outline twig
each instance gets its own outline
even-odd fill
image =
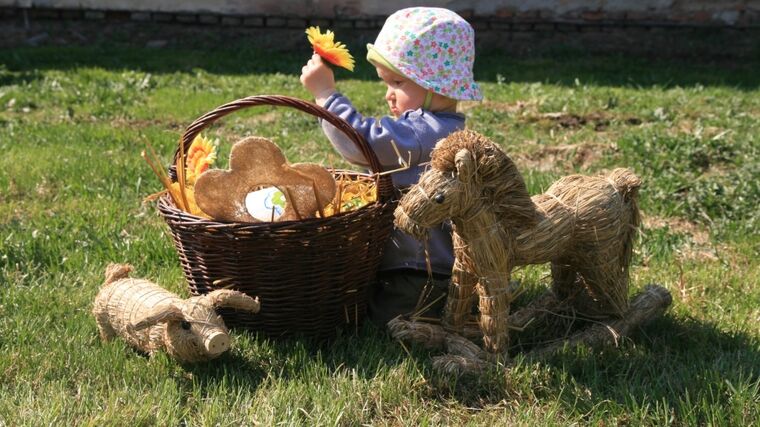
[[[319,214],[321,218],[325,218],[325,214],[322,205],[321,201],[320,201],[315,181],[312,178],[311,182],[313,191],[317,205],[317,207]]]
[[[189,205],[185,192],[186,179],[185,172],[185,153],[183,141],[180,138],[179,145],[179,157],[175,165],[179,185],[180,189],[179,190],[180,194],[185,210],[189,212]]]
[[[382,172],[376,173],[377,176],[381,176],[390,174],[406,170],[411,167],[411,153],[412,152],[408,151],[408,159],[405,161],[401,155],[394,141],[392,139],[390,142],[394,150],[398,157],[401,167],[395,169]]]
[[[420,376],[423,384],[426,382],[422,373],[416,362],[412,356],[411,353],[402,340],[398,340],[398,341],[403,349],[406,353],[410,360],[412,360],[412,363],[415,369]]]
[[[295,204],[295,199],[293,198],[291,193],[288,187],[284,187],[285,192],[286,194],[287,202],[291,204],[298,220],[302,220],[302,216],[298,210],[296,202]]]
[[[336,199],[335,203],[336,209],[336,214],[339,214],[341,209],[342,201],[342,195],[344,184],[345,174],[341,172]]]

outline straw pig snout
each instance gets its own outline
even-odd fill
[[[220,354],[226,351],[229,347],[229,335],[223,331],[219,330],[207,335],[204,341],[204,346],[206,350],[209,354],[216,355]]]

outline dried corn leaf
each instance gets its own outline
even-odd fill
[[[336,179],[338,191],[333,201],[325,207],[324,211],[325,217],[333,216],[338,213],[343,213],[353,211],[361,208],[373,202],[377,201],[377,188],[373,179],[364,177],[352,177],[344,175],[339,175]]]

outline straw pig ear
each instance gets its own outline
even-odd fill
[[[461,149],[456,153],[455,158],[455,166],[457,170],[457,174],[460,181],[464,182],[468,182],[472,177],[475,171],[475,160],[471,152],[467,149]]]
[[[184,320],[184,315],[179,307],[172,303],[167,303],[165,304],[161,304],[152,308],[144,315],[132,322],[130,325],[135,331],[138,331],[154,325],[161,322],[177,321]]]
[[[232,308],[234,309],[248,311],[252,313],[258,313],[260,308],[258,298],[253,298],[238,291],[226,289],[212,291],[203,298],[213,306],[219,308],[219,307]]]

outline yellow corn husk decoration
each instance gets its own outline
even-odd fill
[[[199,208],[195,200],[194,193],[194,182],[198,175],[207,169],[210,164],[215,160],[216,152],[216,145],[202,137],[196,137],[189,151],[195,153],[191,163],[189,155],[187,164],[191,165],[193,172],[187,171],[189,175],[193,175],[192,182],[186,180],[185,191],[182,191],[180,182],[172,182],[168,174],[161,164],[160,160],[153,149],[149,142],[145,141],[147,150],[143,150],[141,155],[154,172],[161,183],[164,187],[164,190],[147,196],[144,201],[152,201],[164,194],[168,193],[172,199],[176,207],[188,213],[210,219],[211,218]]]
[[[377,200],[377,190],[374,181],[370,180],[354,180],[342,175],[337,178],[338,190],[335,199],[323,209],[324,213],[324,217],[329,217],[339,213],[343,213],[356,210]]]
[[[309,27],[306,31],[307,37],[315,52],[321,56],[325,60],[334,65],[345,68],[351,72],[354,68],[354,60],[352,56],[345,45],[339,42],[334,41],[334,33],[328,29],[323,35],[318,26],[314,27]]]
[[[186,189],[186,198],[188,205],[182,209],[191,214],[209,219],[211,218],[201,210],[197,204],[194,196],[194,192],[193,188],[188,186]],[[179,182],[173,182],[170,186],[171,190],[169,191],[173,194],[179,194],[180,186]]]
[[[218,140],[211,140],[199,134],[194,139],[188,150],[186,158],[187,184],[194,185],[198,176],[207,170],[216,160],[218,144]]]

